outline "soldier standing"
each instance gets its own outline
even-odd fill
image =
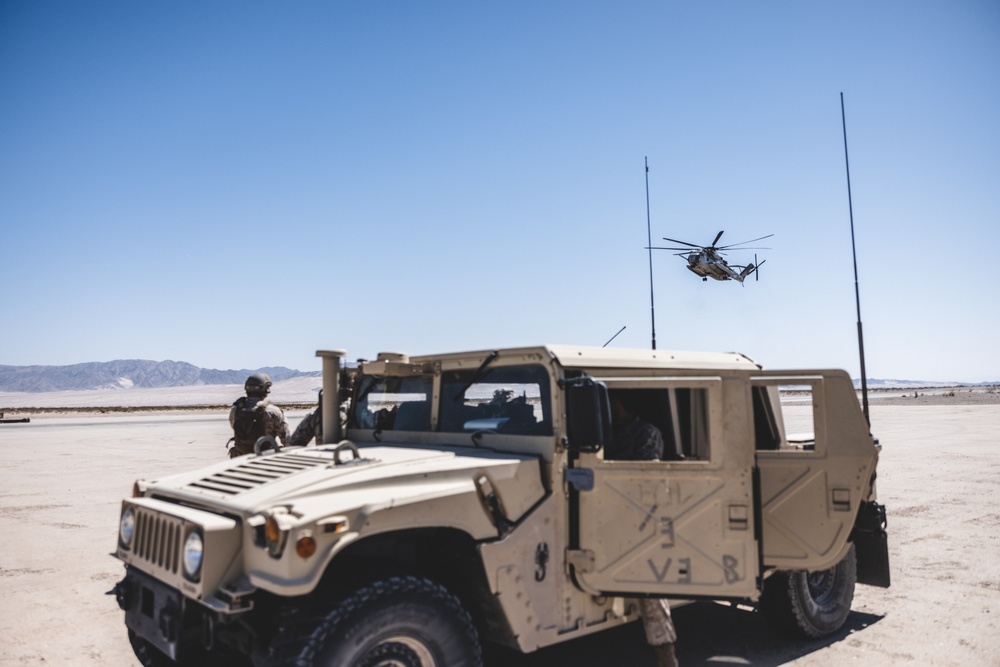
[[[231,458],[247,454],[253,453],[255,444],[260,437],[267,435],[280,439],[282,445],[286,445],[289,438],[289,428],[282,410],[266,398],[270,391],[272,384],[270,377],[264,373],[255,373],[248,377],[245,383],[246,396],[236,400],[230,410],[229,421],[234,430],[233,445],[229,452]]]
[[[605,458],[611,460],[662,460],[664,444],[660,430],[639,417],[638,410],[628,400],[618,396],[611,396],[611,408],[614,428],[612,438],[605,451]],[[641,598],[637,600],[647,641],[655,653],[657,667],[678,667],[675,649],[677,637],[668,601],[661,598]]]

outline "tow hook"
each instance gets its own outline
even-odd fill
[[[178,611],[174,605],[171,604],[164,607],[159,615],[159,629],[164,639],[171,643],[177,640],[179,627],[179,616]]]
[[[213,617],[209,614],[206,613],[203,618],[203,646],[207,652],[212,652],[216,645],[215,624]]]
[[[129,586],[127,579],[124,579],[116,584],[111,592],[115,597],[120,609],[124,610],[128,610],[131,600],[131,586]]]

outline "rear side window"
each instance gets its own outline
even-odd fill
[[[514,435],[552,435],[550,378],[545,368],[539,365],[493,367],[477,379],[475,369],[447,371],[442,374],[439,428],[441,432],[463,432],[490,431]]]
[[[808,452],[817,450],[818,437],[822,438],[821,414],[818,407],[822,402],[823,383],[821,378],[798,376],[779,376],[772,378],[754,379],[753,390],[754,426],[757,450],[772,450]]]

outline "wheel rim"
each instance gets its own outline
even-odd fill
[[[358,667],[437,667],[437,662],[428,646],[423,642],[415,638],[401,635],[387,638],[381,641],[369,651],[363,657],[358,663]]]
[[[836,573],[836,567],[831,569],[819,572],[806,574],[806,583],[808,592],[811,598],[819,604],[823,604],[834,591],[837,578]]]

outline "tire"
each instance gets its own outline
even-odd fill
[[[289,614],[279,631],[269,655],[262,663],[268,667],[482,667],[481,650],[477,634],[470,617],[457,599],[442,587],[428,580],[414,577],[399,577],[380,581],[360,589],[326,612]]]
[[[844,559],[831,569],[811,573],[804,571],[778,571],[766,579],[759,607],[769,622],[789,633],[810,638],[819,638],[835,633],[843,626],[851,609],[857,576],[855,549],[853,543]]]
[[[145,640],[137,636],[132,630],[128,630],[128,637],[133,650],[140,663],[144,667],[166,667],[177,664]]]

